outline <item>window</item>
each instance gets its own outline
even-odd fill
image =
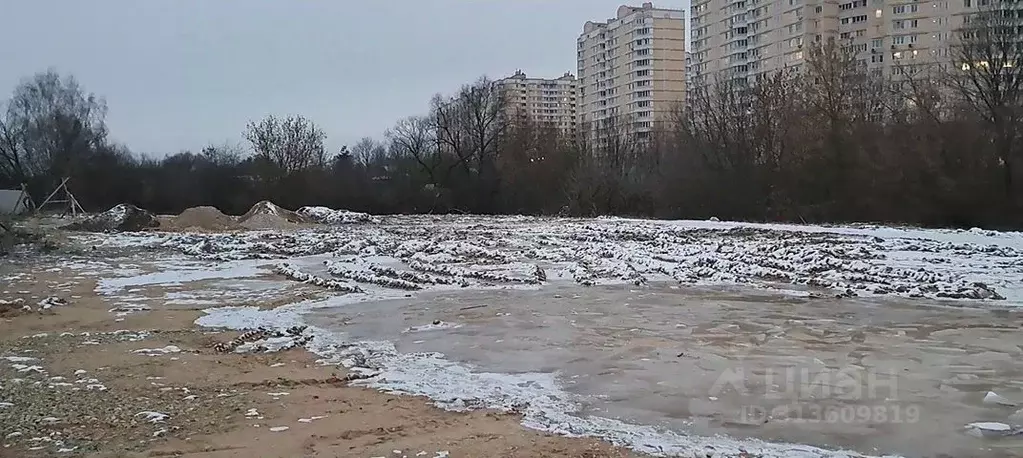
[[[634,33],[637,35],[645,35],[649,34],[651,29],[649,28],[639,28],[641,29],[636,29]]]
[[[650,97],[651,95],[651,91],[649,90],[645,90],[643,91],[636,91],[634,94],[634,98],[639,98]]]
[[[650,76],[650,70],[640,70],[636,71],[636,77],[641,77]]]
[[[882,16],[882,11],[881,9],[877,9],[875,12],[875,17],[877,18],[881,18]]]
[[[640,56],[645,56],[650,55],[650,50],[648,49],[642,49],[640,50],[636,50],[634,53],[635,55]]]
[[[855,36],[858,37],[863,37],[865,34],[865,29],[860,29],[855,32]]]
[[[643,80],[635,82],[635,86],[638,87],[646,87],[651,85],[651,81],[649,80]],[[707,64],[703,64],[704,68]]]
[[[642,101],[636,102],[636,106],[642,108],[651,106],[651,101],[647,100],[646,101]]]
[[[871,47],[874,48],[879,48],[883,47],[883,38],[878,38],[880,39],[872,39],[871,42]]]
[[[909,28],[916,28],[918,25],[918,19],[912,19],[910,20],[901,20],[893,21],[893,29],[898,30]]]
[[[893,37],[893,45],[911,44],[916,43],[916,35],[897,35]]]
[[[651,60],[649,59],[641,59],[643,60],[638,60],[634,62],[634,66],[647,66],[651,65]]]
[[[815,13],[821,13],[822,11],[822,7],[820,6],[816,6],[815,9]]]

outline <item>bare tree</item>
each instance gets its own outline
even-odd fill
[[[526,115],[509,127],[501,142],[497,173],[500,177],[501,210],[518,214],[539,213],[551,214],[559,212],[565,204],[565,178],[575,165],[578,155],[574,145],[573,135],[547,123],[538,123]]]
[[[428,176],[430,183],[434,186],[438,185],[437,169],[442,163],[441,159],[436,150],[436,140],[435,133],[428,118],[415,116],[402,119],[391,129],[384,134],[390,142],[392,153],[400,157],[412,157]]]
[[[311,121],[301,116],[289,116],[282,119],[271,115],[258,122],[250,122],[245,133],[245,137],[252,147],[257,158],[276,167],[284,175],[314,167],[323,167],[328,159],[324,145],[325,133]]]
[[[0,177],[13,181],[22,181],[41,176],[57,177],[71,175],[94,152],[105,144],[107,133],[105,118],[107,109],[104,101],[93,94],[84,92],[72,76],[63,77],[51,70],[33,76],[17,86],[10,100],[0,106],[4,110],[0,114]]]
[[[370,137],[362,137],[351,149],[351,153],[359,164],[365,166],[384,159],[387,154],[387,149],[382,143]]]
[[[239,163],[244,155],[243,147],[239,144],[226,142],[219,145],[208,145],[202,149],[201,155],[208,163],[218,166],[232,166]]]
[[[1005,0],[992,0],[978,12],[965,17],[966,23],[958,33],[958,43],[953,48],[954,67],[948,80],[963,103],[979,117],[990,136],[993,153],[998,160],[1002,171],[1002,183],[1007,197],[1013,200],[1015,167],[1020,154],[1021,137],[1023,133],[1023,38],[1023,16],[1015,3]]]
[[[451,172],[459,168],[468,188],[464,190],[476,211],[481,211],[492,207],[494,195],[497,188],[496,163],[500,141],[509,124],[505,114],[505,101],[499,85],[484,77],[472,84],[463,86],[455,96],[450,98],[435,97],[432,103],[431,113],[438,153],[453,159],[440,178],[449,187],[457,184],[451,180]]]

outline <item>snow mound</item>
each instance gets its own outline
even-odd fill
[[[375,219],[370,215],[366,213],[357,212],[346,210],[335,210],[327,207],[317,206],[307,206],[298,209],[296,213],[318,223],[332,225],[345,224],[366,223],[375,222]]]
[[[104,212],[93,216],[81,221],[64,226],[63,229],[76,231],[97,232],[103,232],[116,231],[120,232],[135,231],[158,227],[160,223],[153,214],[148,211],[129,204],[119,204]]]
[[[297,223],[307,222],[305,218],[290,210],[285,209],[269,201],[264,200],[257,203],[252,206],[249,211],[240,217],[240,221],[244,221],[254,216],[263,214],[280,217],[290,222]]]
[[[244,227],[251,230],[270,229],[286,229],[295,227],[295,225],[309,222],[306,218],[293,211],[285,209],[269,201],[261,201],[257,203],[247,212],[238,219],[239,223]]]

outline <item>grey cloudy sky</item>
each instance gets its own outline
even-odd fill
[[[325,128],[332,150],[366,136],[379,137],[397,118],[425,112],[432,94],[449,92],[483,74],[499,79],[520,68],[531,75],[555,77],[575,69],[575,41],[585,21],[611,18],[623,0],[169,0],[0,0],[4,23],[0,30],[7,45],[0,48],[0,99],[5,99],[20,79],[51,67],[75,75],[86,89],[105,97],[109,106],[108,124],[114,140],[127,144],[132,150],[157,155],[200,148],[207,143],[239,142],[246,122],[270,114],[303,114]],[[683,8],[688,0],[663,0],[655,6]]]

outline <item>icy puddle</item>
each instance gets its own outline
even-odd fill
[[[897,454],[909,457],[1023,456],[1023,439],[1012,437],[975,437],[964,425],[977,422],[1019,423],[1009,419],[1023,404],[1023,310],[945,306],[933,301],[894,299],[807,299],[759,291],[668,286],[581,286],[562,284],[531,290],[428,292],[411,299],[357,303],[338,308],[317,309],[305,317],[311,324],[344,333],[346,339],[373,341],[393,340],[399,353],[440,352],[450,361],[470,364],[476,372],[519,374],[553,373],[562,387],[583,401],[577,417],[602,417],[702,436],[724,435],[853,450],[869,455]],[[601,432],[559,424],[561,432],[592,434]],[[998,402],[983,399],[990,390],[1005,398]],[[671,451],[657,443],[639,449]],[[818,456],[780,451],[777,456]],[[537,383],[509,381],[523,387]],[[388,387],[386,373],[379,386]],[[708,445],[727,440],[711,438]]]

